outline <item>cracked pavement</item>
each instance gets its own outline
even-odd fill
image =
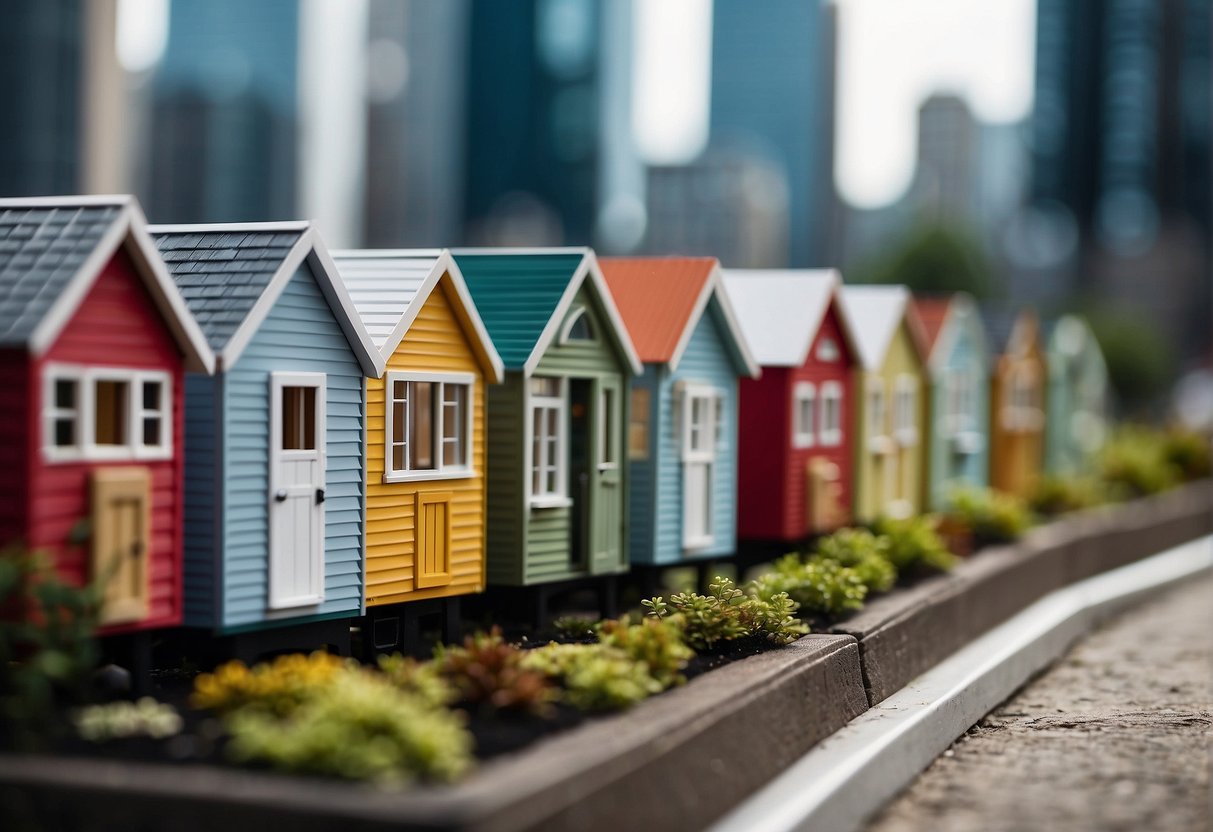
[[[1006,832],[1092,830],[1182,832],[1213,829],[1213,793],[1210,789],[1213,743],[1213,579],[1206,577],[1123,614],[1082,640],[1070,653],[963,735],[872,822],[867,832]]]

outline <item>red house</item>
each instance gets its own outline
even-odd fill
[[[211,372],[215,360],[145,229],[146,220],[131,197],[56,197],[0,200],[0,495],[0,543],[48,552],[62,577],[78,584],[100,579],[104,587],[100,635],[111,635],[179,624],[182,616],[183,430],[184,370]]]
[[[852,380],[855,350],[839,307],[840,277],[834,270],[725,270],[725,285],[745,337],[763,371],[759,379],[741,379],[739,430],[738,538],[750,542],[791,543],[847,523],[851,517],[852,489]]]

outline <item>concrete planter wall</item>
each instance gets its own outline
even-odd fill
[[[467,830],[471,832],[564,829],[698,828],[710,823],[817,743],[964,644],[1054,589],[1213,532],[1213,484],[1206,482],[1131,504],[1077,514],[1034,531],[1018,544],[985,551],[953,572],[879,599],[828,635],[809,635],[788,648],[733,663],[616,716],[600,719],[489,763],[458,785],[391,793],[358,786],[227,769],[0,755],[0,814],[16,828],[91,830],[210,830],[264,832],[266,828],[368,830]]]

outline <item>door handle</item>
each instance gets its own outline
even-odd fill
[[[315,497],[315,501],[317,504],[321,504],[325,502],[325,490],[321,488],[316,489]]]
[[[286,489],[278,489],[275,494],[274,498],[276,502],[285,502],[288,496]]]

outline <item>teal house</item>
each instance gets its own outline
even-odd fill
[[[668,566],[691,561],[704,561],[735,554],[737,531],[738,424],[739,377],[757,378],[760,371],[738,326],[716,258],[605,258],[600,265],[645,370],[633,383],[628,431],[629,503],[629,546],[633,565]]]
[[[1064,315],[1048,327],[1045,346],[1048,379],[1046,395],[1045,456],[1046,470],[1051,473],[1076,473],[1085,469],[1106,438],[1108,419],[1108,372],[1101,349],[1086,321],[1077,315]]]
[[[382,375],[383,364],[314,228],[306,223],[252,223],[227,225],[153,226],[150,230],[169,271],[218,360],[214,376],[188,374],[185,387],[185,470],[184,625],[236,638],[235,655],[252,656],[267,650],[328,645],[348,651],[349,619],[362,613],[364,601],[365,474],[363,437],[366,426],[365,377]]]
[[[973,299],[965,293],[947,296],[915,298],[911,307],[915,327],[924,345],[928,391],[925,397],[927,437],[924,496],[927,508],[938,509],[946,504],[950,490],[960,486],[985,487],[988,483],[990,441],[989,436],[989,357],[982,320]]]
[[[539,596],[540,617],[547,595],[572,584],[628,571],[626,449],[629,381],[643,370],[593,253],[589,248],[471,249],[452,252],[505,370],[504,383],[488,387],[486,554],[488,586],[547,588]]]

